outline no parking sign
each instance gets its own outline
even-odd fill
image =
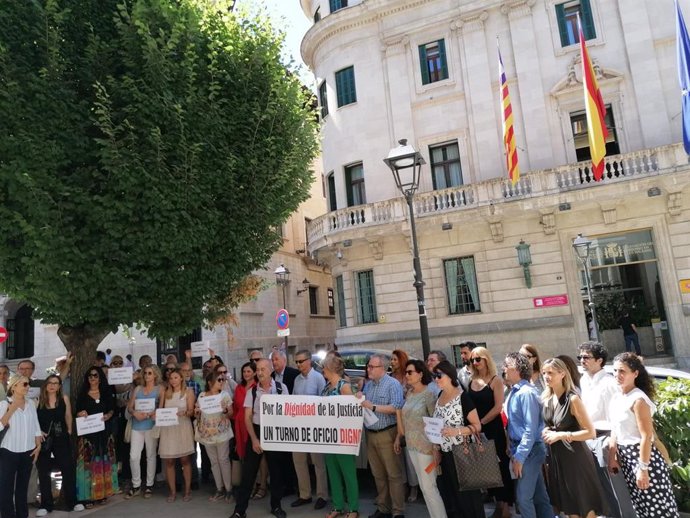
[[[280,337],[289,336],[289,312],[285,309],[281,308],[276,314],[277,334]]]

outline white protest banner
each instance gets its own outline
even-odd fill
[[[178,408],[158,408],[156,411],[155,425],[159,427],[173,426],[178,424]]]
[[[439,418],[423,417],[423,421],[425,422],[424,431],[429,441],[433,444],[443,444],[443,438],[441,434],[441,431],[444,426],[443,419]]]
[[[108,368],[108,385],[128,384],[132,382],[133,376],[133,370],[129,367],[124,367],[120,368]]]
[[[156,398],[145,398],[141,399],[135,399],[135,411],[140,412],[152,412],[155,410],[156,402]]]
[[[200,410],[205,413],[210,414],[217,413],[221,413],[223,409],[221,403],[222,396],[220,394],[213,396],[207,396],[199,397],[198,401]]]
[[[201,341],[191,342],[190,347],[192,357],[209,357],[209,351],[210,343],[207,339],[206,341]]]
[[[99,413],[90,415],[86,417],[76,417],[77,435],[80,436],[105,430],[105,423],[103,419],[103,413]]]
[[[330,453],[358,455],[362,435],[363,423],[361,401],[353,396],[335,396],[321,397],[317,396],[271,395],[262,395],[260,403],[261,409],[261,448],[271,451]]]

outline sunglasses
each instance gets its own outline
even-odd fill
[[[476,357],[478,358],[472,358],[471,361],[476,364],[481,363],[481,361],[484,359],[480,357]]]
[[[593,358],[592,356],[588,355],[579,355],[576,357],[578,361],[584,360],[588,360]]]
[[[415,370],[407,370],[406,369],[405,374],[410,375],[417,373],[417,371]]]
[[[27,388],[25,387],[29,387],[29,382],[20,382],[22,383],[18,383],[18,385]]]
[[[146,372],[145,371],[144,375],[154,375],[154,373],[150,371]]]
[[[441,372],[433,372],[432,374],[432,378],[437,379],[441,379],[443,377],[443,373]]]
[[[296,360],[296,362],[294,362],[298,365],[302,365],[301,364],[307,361],[307,359],[303,359],[301,360]]]
[[[89,373],[88,376],[88,378],[99,378],[99,377],[98,373]]]
[[[168,367],[164,370],[169,371],[173,371],[176,369],[173,367]]]

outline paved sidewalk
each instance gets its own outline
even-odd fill
[[[193,499],[189,502],[182,502],[181,493],[175,503],[166,503],[167,489],[156,487],[153,498],[145,499],[140,496],[126,501],[122,495],[117,495],[109,499],[107,504],[99,505],[80,513],[69,513],[61,511],[55,511],[49,514],[47,518],[81,518],[93,515],[93,518],[229,518],[234,508],[234,503],[229,504],[222,502],[209,502],[208,498],[212,493],[212,486],[205,486],[198,490],[192,492]],[[289,518],[323,518],[330,509],[330,503],[322,510],[313,510],[313,504],[291,509],[290,503],[296,499],[295,494],[283,498],[283,507]],[[364,486],[360,496],[360,518],[366,518],[375,511],[373,488]],[[264,499],[251,501],[247,514],[248,518],[271,518],[269,507],[269,499],[268,494]],[[406,504],[406,518],[429,518],[429,513],[421,496],[416,502]],[[487,518],[494,511],[493,506],[487,505],[485,509]],[[29,517],[34,518],[36,509],[31,509]]]

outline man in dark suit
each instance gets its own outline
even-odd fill
[[[274,370],[272,376],[275,381],[284,383],[288,389],[290,394],[293,394],[294,390],[294,384],[295,380],[300,373],[298,369],[287,366],[287,358],[285,352],[281,349],[274,349],[270,356]]]

